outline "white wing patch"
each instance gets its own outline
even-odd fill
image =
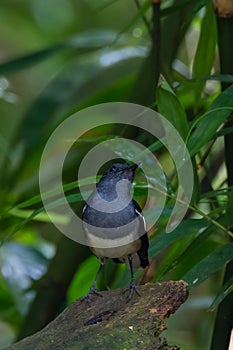
[[[142,213],[135,208],[135,211],[140,218],[141,219],[142,219],[144,227],[146,228],[146,224],[145,219]]]

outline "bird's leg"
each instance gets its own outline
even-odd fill
[[[137,288],[136,283],[134,278],[133,267],[133,263],[132,261],[133,259],[131,255],[129,255],[128,258],[130,269],[131,276],[131,280],[129,288],[129,295],[127,299],[129,299],[126,301],[130,301],[133,295],[134,291],[140,296],[140,294]]]
[[[97,272],[94,280],[91,287],[90,286],[89,294],[96,294],[100,296],[102,296],[98,291],[96,287],[96,284],[99,277],[101,271],[105,263],[105,259],[104,258],[100,258],[100,264],[99,268]]]
[[[95,277],[95,278],[91,286],[89,292],[80,300],[85,300],[90,301],[90,299],[91,295],[95,294],[96,295],[102,297],[102,296],[97,289],[96,286],[97,281],[101,271],[105,263],[105,259],[104,258],[100,258],[100,265]]]

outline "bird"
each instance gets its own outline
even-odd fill
[[[86,296],[88,298],[94,294],[102,296],[97,289],[96,285],[98,278],[107,258],[111,258],[116,263],[125,263],[129,266],[131,278],[129,288],[129,293],[128,300],[130,300],[135,291],[139,295],[134,276],[134,269],[138,267],[146,268],[149,264],[148,255],[149,244],[145,221],[141,208],[137,202],[132,198],[131,193],[132,184],[138,164],[131,165],[127,163],[114,163],[103,175],[97,184],[95,189],[88,198],[83,208],[82,219],[82,223],[87,243],[93,253],[99,258],[100,264],[99,268],[92,285]]]

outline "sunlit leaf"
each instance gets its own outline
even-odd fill
[[[11,215],[21,218],[27,218],[31,217],[31,218],[41,222],[51,222],[51,220],[45,212],[41,209],[41,211],[37,211],[37,213],[35,216],[34,213],[36,211],[32,210],[12,209],[11,209],[8,213]],[[55,213],[50,213],[50,216],[53,218],[54,222],[61,223],[65,223],[66,221],[66,217],[62,217],[62,215],[59,215]]]

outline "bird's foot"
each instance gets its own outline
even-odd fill
[[[82,301],[86,301],[90,303],[91,302],[94,295],[98,296],[99,297],[103,297],[101,293],[100,294],[98,290],[95,286],[91,286],[90,290],[89,291],[85,296],[80,299]]]
[[[136,283],[134,279],[132,279],[130,283],[129,288],[127,288],[124,292],[130,291],[129,292],[129,294],[127,298],[127,302],[129,302],[131,300],[134,293],[134,292],[139,296],[141,296],[138,289],[136,285]]]

